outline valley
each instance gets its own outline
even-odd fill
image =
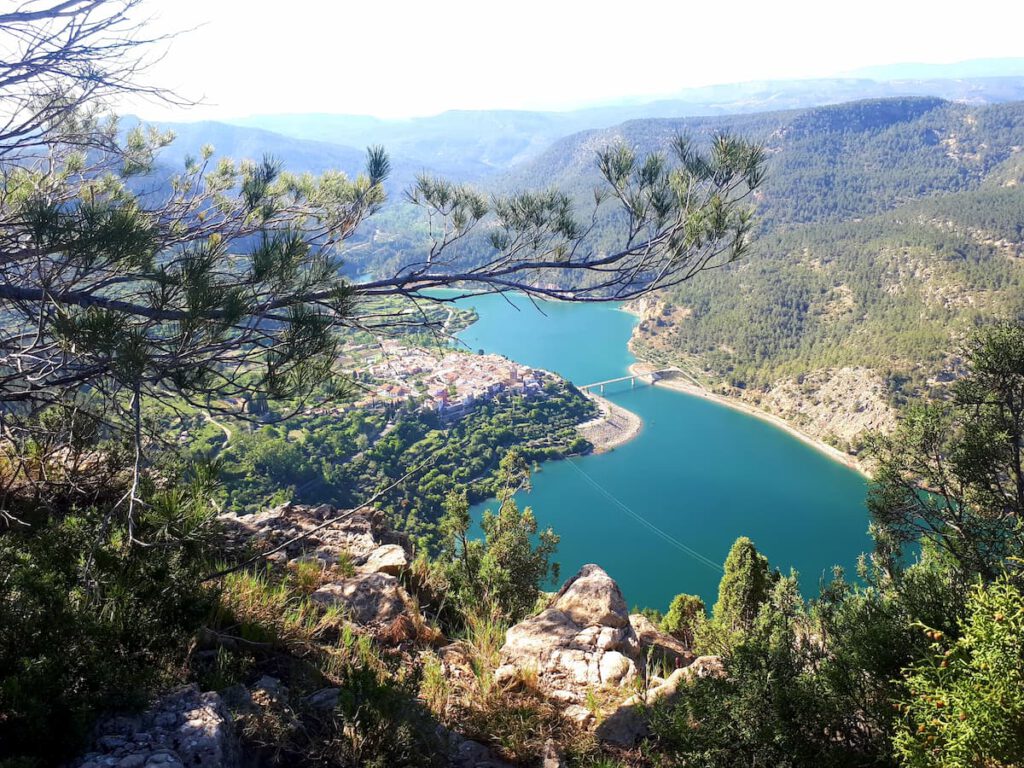
[[[240,0],[22,0],[0,11],[0,579],[0,768],[1008,768],[1024,765],[1024,64],[1019,55],[1020,10],[982,0],[971,8],[799,8],[797,4],[668,4],[643,0],[607,13],[560,4],[297,4],[277,11]]]

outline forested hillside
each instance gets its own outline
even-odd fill
[[[363,115],[313,114],[261,114],[229,120],[234,125],[262,129],[298,139],[360,147],[370,144],[384,144],[395,157],[405,157],[461,181],[480,180],[534,158],[559,139],[578,132],[618,125],[628,120],[763,113],[772,110],[806,108],[861,99],[929,96],[980,104],[1024,99],[1024,59],[970,61],[945,68],[906,67],[836,78],[754,81],[684,89],[657,101],[616,103],[566,111],[488,110],[453,110],[430,116],[401,119],[382,119]]]
[[[1021,258],[1024,228],[1024,103],[981,107],[919,98],[860,102],[799,111],[714,119],[646,120],[569,137],[501,181],[504,188],[528,187],[547,177],[583,201],[595,183],[594,149],[618,141],[646,151],[663,147],[676,135],[688,135],[700,141],[720,130],[762,140],[770,156],[767,182],[758,193],[759,239],[751,254],[738,263],[696,277],[662,297],[668,306],[650,304],[634,343],[641,356],[687,364],[707,384],[760,404],[845,447],[856,445],[856,428],[843,429],[844,409],[873,408],[884,415],[871,424],[883,428],[906,397],[944,384],[956,371],[958,339],[984,318],[1017,316],[1024,308]],[[831,417],[827,431],[814,425],[815,406]],[[826,381],[845,383],[822,403],[820,391]]]

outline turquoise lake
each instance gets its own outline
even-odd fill
[[[870,550],[865,478],[767,422],[704,399],[657,387],[625,383],[607,388],[605,397],[641,416],[645,425],[638,438],[607,453],[546,463],[532,479],[532,491],[518,500],[521,506],[531,506],[541,526],[551,526],[562,537],[557,556],[563,580],[587,562],[599,563],[620,585],[630,606],[664,608],[676,593],[700,594],[710,607],[716,597],[720,570],[706,561],[721,565],[735,537],[748,535],[776,568],[798,571],[805,594],[815,593],[820,579],[830,577],[833,565],[842,565],[852,577],[858,554]],[[489,295],[460,301],[477,309],[481,319],[459,336],[469,349],[501,354],[521,363],[554,371],[579,385],[621,376],[634,360],[626,345],[637,318],[612,305],[541,303],[541,312],[526,298]],[[473,508],[477,516],[494,502]]]

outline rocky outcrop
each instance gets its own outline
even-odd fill
[[[690,664],[694,658],[675,639],[659,631],[642,616],[631,617],[620,589],[605,571],[593,564],[584,566],[555,596],[547,609],[509,629],[501,653],[501,664],[494,674],[498,683],[508,684],[521,675],[536,676],[539,687],[550,697],[566,705],[581,705],[588,699],[588,692],[626,690],[645,675],[648,655],[667,661],[673,667]],[[587,720],[580,712],[579,721]]]
[[[312,506],[286,504],[250,515],[225,514],[221,518],[230,542],[237,546],[242,545],[266,550],[285,544],[284,549],[267,557],[272,561],[289,566],[312,561],[323,567],[323,580],[311,597],[320,604],[340,607],[349,620],[361,626],[380,630],[391,627],[405,612],[411,600],[397,578],[407,569],[411,559],[408,542],[389,529],[377,511],[369,509],[361,510],[321,529],[324,522],[340,515],[341,511],[328,505]]]
[[[520,674],[536,674],[541,690],[564,704],[579,704],[585,701],[587,690],[607,686],[621,688],[635,681],[643,670],[643,656],[639,641],[630,623],[625,601],[617,584],[597,565],[585,565],[557,594],[549,608],[509,629],[501,653],[501,666],[494,672],[498,683],[510,683]]]
[[[408,567],[409,559],[408,541],[391,530],[378,511],[367,507],[317,531],[325,521],[341,515],[343,511],[329,505],[310,506],[287,504],[247,515],[228,513],[220,518],[230,544],[268,549],[288,542],[303,534],[303,538],[290,544],[269,559],[282,563],[316,560],[326,567],[337,565],[342,560],[353,565],[357,572],[399,574]]]
[[[789,422],[813,436],[826,442],[843,447],[855,444],[863,434],[873,431],[890,432],[897,420],[896,412],[890,403],[888,389],[884,380],[878,372],[864,367],[844,367],[811,372],[797,378],[777,382],[765,392],[746,392],[745,398],[754,402],[761,408]]]
[[[77,768],[234,768],[240,764],[230,716],[217,693],[200,693],[196,686],[190,685],[170,693],[141,715],[134,717],[114,717],[100,724],[92,750],[73,764]]]
[[[651,621],[641,614],[634,614],[629,616],[630,623],[642,647],[647,650],[647,658],[660,665],[663,669],[670,670],[690,665],[694,661],[695,657],[684,644],[673,636],[659,630]]]
[[[541,692],[561,705],[564,715],[584,728],[597,725],[597,736],[605,741],[628,747],[647,734],[646,705],[675,693],[682,681],[714,673],[722,667],[715,657],[696,658],[678,640],[659,630],[642,615],[629,615],[621,590],[605,571],[595,565],[585,565],[555,596],[546,610],[508,629],[495,679],[500,684],[513,685],[519,677],[534,680]],[[656,669],[660,674],[674,669],[666,680],[653,676]],[[637,686],[649,686],[643,695],[633,695]],[[604,703],[600,711],[594,711],[594,702]],[[648,669],[648,661],[658,662],[655,668]]]
[[[394,576],[384,573],[357,574],[357,575],[324,584],[312,594],[312,599],[324,605],[337,605],[344,609],[346,617],[357,624],[365,626],[382,625],[393,621],[403,613],[408,602],[408,595]]]

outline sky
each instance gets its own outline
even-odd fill
[[[147,74],[147,80],[204,103],[183,112],[152,104],[122,105],[150,119],[221,119],[268,113],[329,112],[395,118],[434,114],[449,109],[566,109],[625,100],[647,100],[669,96],[687,87],[754,80],[834,76],[865,66],[906,62],[948,63],[979,58],[1024,56],[1024,3],[1016,0],[929,0],[760,0],[618,0],[519,0],[515,2],[488,0],[287,0],[147,0],[141,7],[154,32],[181,32]]]

